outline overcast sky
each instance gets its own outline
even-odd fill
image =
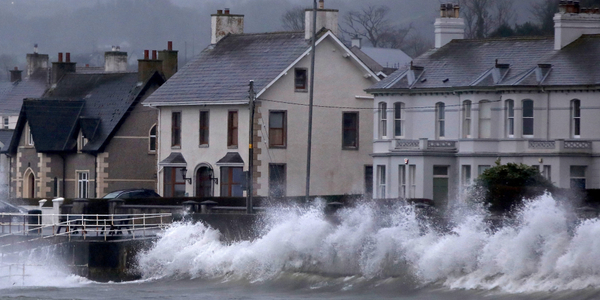
[[[164,49],[168,40],[174,41],[175,48],[180,51],[180,57],[191,57],[210,43],[210,14],[216,13],[216,9],[230,8],[232,13],[245,15],[245,32],[265,32],[281,30],[280,16],[287,10],[295,6],[311,7],[313,2],[309,0],[169,0],[107,0],[0,0],[0,54],[14,55],[23,63],[25,54],[31,52],[35,42],[39,44],[40,52],[50,54],[51,59],[55,58],[58,52],[71,52],[73,57],[92,52],[102,52],[110,49],[110,45],[119,45],[131,54],[140,55],[144,49]],[[367,5],[387,5],[390,9],[389,14],[397,24],[405,26],[412,24],[416,31],[428,39],[433,40],[433,23],[438,13],[440,0],[326,0],[326,8],[339,8],[341,17],[351,10],[356,10]],[[517,8],[519,23],[530,17],[527,7],[532,0],[517,1]]]

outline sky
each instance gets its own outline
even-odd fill
[[[0,0],[0,54],[16,56],[20,66],[24,66],[25,54],[32,52],[33,44],[38,43],[40,52],[49,54],[51,60],[56,59],[58,52],[71,52],[71,56],[81,60],[100,61],[84,56],[94,52],[101,53],[110,49],[112,45],[118,45],[132,56],[132,60],[142,55],[144,49],[155,50],[165,49],[168,40],[174,41],[174,48],[179,51],[183,62],[190,59],[210,43],[210,14],[216,13],[217,9],[230,8],[233,14],[245,14],[245,32],[265,32],[282,30],[280,18],[285,11],[296,6],[310,7],[314,1],[306,0]],[[326,8],[335,8],[340,10],[340,18],[351,10],[357,10],[367,5],[384,5],[390,8],[389,14],[394,22],[402,26],[411,25],[417,33],[429,40],[433,40],[433,23],[438,13],[440,0],[326,0]],[[527,6],[532,0],[523,0],[516,2],[519,21],[530,17]]]

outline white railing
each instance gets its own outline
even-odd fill
[[[149,234],[153,235],[164,228],[169,225],[172,217],[172,213],[140,214],[111,214],[107,215],[97,214],[44,214],[0,213],[0,248],[10,246],[6,243],[2,243],[2,239],[13,236],[29,236],[38,237],[35,239],[43,239],[60,236],[73,237],[77,237],[85,239],[89,237],[101,237],[105,240],[112,236],[123,236],[133,239],[145,237]],[[44,224],[42,218],[50,217],[60,221],[49,224]],[[32,239],[18,243],[22,243],[32,241]]]

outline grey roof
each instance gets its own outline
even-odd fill
[[[396,68],[396,69],[409,64],[412,60],[412,58],[400,49],[383,48],[369,47],[361,47],[360,50],[383,67]]]
[[[0,129],[0,142],[2,145],[2,147],[0,149],[0,153],[1,153],[5,152],[8,148],[10,144],[14,130],[10,129]]]
[[[19,115],[24,98],[38,98],[43,95],[47,87],[45,78],[37,76],[38,77],[30,77],[14,83],[0,84],[0,113],[6,114]]]
[[[422,67],[423,71],[411,71],[411,67],[402,68],[384,80],[372,86],[369,90],[422,89],[471,88],[510,87],[523,86],[579,86],[600,84],[600,57],[596,54],[600,53],[600,35],[584,35],[574,42],[560,50],[554,50],[554,41],[553,37],[491,39],[485,40],[455,40],[441,48],[432,50],[415,59],[413,63],[415,67]],[[417,79],[410,84],[408,80],[408,72],[416,72]]]
[[[243,164],[244,162],[242,158],[239,153],[235,152],[228,152],[225,156],[218,161],[217,160],[217,164]]]
[[[309,43],[305,40],[303,32],[281,32],[279,33],[269,33],[228,35],[215,45],[207,48],[197,57],[183,67],[160,88],[145,100],[144,104],[179,103],[193,101],[247,101],[249,80],[254,80],[255,91],[259,91],[264,88],[297,59],[309,48]]]
[[[377,74],[378,73],[383,71],[384,69],[385,68],[376,61],[365,53],[359,48],[355,46],[354,46],[350,48],[350,51],[355,55],[372,71]]]
[[[186,165],[187,163],[182,154],[178,152],[172,152],[170,155],[159,163],[161,165]]]

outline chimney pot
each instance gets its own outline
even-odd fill
[[[445,18],[446,16],[446,6],[445,4],[441,4],[440,9],[440,16],[441,18]]]
[[[18,67],[14,67],[14,70],[17,71],[18,69]]]
[[[116,46],[112,46],[112,51],[116,51]]]
[[[229,8],[225,8],[224,10],[224,14],[227,15],[231,14],[230,13],[230,9]]]
[[[224,14],[223,13],[223,10],[217,10],[217,14],[220,15]]]
[[[173,43],[172,41],[168,41],[168,50],[171,51],[173,50]]]
[[[66,54],[66,62],[71,62],[70,55],[70,54],[68,51]]]
[[[319,4],[318,8],[321,9],[325,9],[325,7],[324,0],[319,0]]]
[[[38,44],[36,44],[38,43],[34,44],[34,54],[37,54],[38,52]]]
[[[63,62],[63,53],[61,52],[62,53],[58,53],[58,62]]]
[[[152,60],[157,60],[157,52],[156,50],[152,50]]]
[[[574,1],[573,12],[579,14],[580,12],[580,2],[578,1]]]
[[[86,64],[85,66],[86,68],[89,67],[89,64]]]
[[[144,50],[144,58],[145,60],[149,60],[149,50]]]
[[[454,17],[456,18],[460,18],[460,5],[456,4],[458,5],[454,5]]]

